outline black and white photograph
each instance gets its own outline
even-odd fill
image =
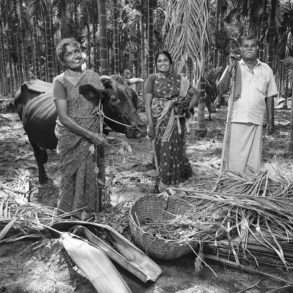
[[[0,293],[293,293],[293,0],[0,0]]]

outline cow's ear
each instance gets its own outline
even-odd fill
[[[101,80],[102,83],[106,90],[107,89],[113,89],[113,81],[110,77],[106,76],[101,76],[100,80]]]
[[[23,83],[21,86],[21,90],[23,93],[23,91],[28,89],[28,87],[26,83]]]

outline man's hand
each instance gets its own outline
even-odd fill
[[[241,58],[240,57],[239,55],[231,54],[230,53],[229,60],[228,69],[230,73],[231,73],[233,69],[236,65],[237,61]]]
[[[154,126],[155,125],[151,124],[149,125],[148,125],[147,130],[147,134],[151,140],[152,139],[155,137],[155,131]]]
[[[273,127],[271,126],[273,125],[267,124],[267,133],[268,135],[272,135],[274,131]]]

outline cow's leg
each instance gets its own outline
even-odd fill
[[[31,146],[32,146],[36,161],[38,166],[38,170],[39,182],[40,184],[44,184],[48,182],[48,178],[46,173],[44,165],[48,160],[48,156],[46,150],[42,149],[35,143],[30,140]]]
[[[205,103],[208,110],[209,118],[209,120],[213,120],[211,118],[212,111],[211,100],[209,96],[206,96]]]

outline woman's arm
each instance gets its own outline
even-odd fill
[[[152,125],[153,123],[151,108],[152,100],[153,97],[151,93],[146,93],[145,96],[145,105],[146,109],[147,123],[148,125]]]
[[[189,105],[189,110],[193,109],[198,102],[200,95],[200,91],[198,89],[194,88],[190,88],[189,90],[190,96],[191,94],[191,99]]]
[[[90,131],[82,127],[77,123],[70,117],[68,116],[67,111],[67,100],[65,99],[55,99],[55,102],[59,119],[61,123],[71,131],[76,134],[92,142],[92,143],[97,145],[102,144],[105,142],[103,135]]]
[[[154,129],[152,113],[151,108],[152,101],[153,95],[150,93],[146,93],[145,96],[145,104],[147,120],[148,130],[148,136],[151,138],[155,137],[154,136]]]
[[[53,85],[53,95],[55,99],[56,108],[57,112],[60,122],[72,132],[89,140],[93,143],[96,144],[100,144],[104,142],[103,136],[101,135],[88,130],[82,127],[77,123],[70,117],[68,116],[67,111],[67,105],[66,92],[64,87],[62,83],[57,79],[55,79]]]
[[[155,137],[154,136],[154,127],[152,113],[151,109],[153,96],[153,85],[155,76],[154,75],[150,75],[145,82],[144,87],[144,96],[146,113],[147,119],[148,131],[148,136],[151,138]]]

